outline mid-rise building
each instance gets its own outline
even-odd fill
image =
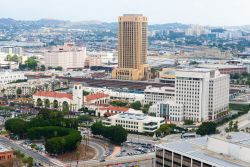
[[[148,20],[145,16],[138,14],[126,14],[119,17],[118,20],[118,67],[112,71],[112,78],[116,79],[125,80],[139,80],[148,79],[150,73],[149,66],[147,63],[147,30]]]
[[[158,87],[147,86],[145,90],[144,91],[144,104],[154,104],[158,102],[163,101],[174,99],[175,93],[175,88],[173,87],[162,87],[158,88]]]
[[[22,96],[31,95],[35,93],[37,91],[53,91],[55,90],[68,88],[68,82],[67,80],[46,78],[43,78],[39,79],[34,79],[18,83],[12,83],[0,85],[0,89],[2,94],[8,97],[11,96],[17,96],[17,90],[19,89],[21,90],[19,95]]]
[[[226,112],[228,110],[229,100],[229,75],[221,74],[218,70],[198,68],[193,69],[180,69],[176,71],[175,96],[176,104],[183,104],[184,119],[196,121],[204,121],[209,119],[217,119],[222,112]]]
[[[8,46],[4,46],[0,47],[0,52],[1,52],[12,55],[12,54],[15,55],[15,54],[18,55],[22,55],[23,54],[23,50],[22,47]]]
[[[163,117],[168,120],[175,121],[182,121],[184,119],[184,115],[183,104],[175,104],[177,103],[173,100],[169,100],[167,101],[161,101],[156,103],[151,106],[150,107],[149,112],[150,114],[154,114],[157,117]]]
[[[60,46],[54,47],[50,50],[46,51],[44,54],[44,62],[46,67],[57,67],[59,66],[63,68],[64,69],[71,69],[84,68],[85,64],[86,54],[86,48],[84,47],[77,47],[72,43],[65,43],[64,46]]]
[[[14,82],[18,80],[26,80],[27,78],[24,74],[23,72],[16,72],[10,71],[6,71],[4,72],[0,72],[0,85],[3,85],[9,83]]]
[[[222,64],[202,64],[198,65],[198,67],[205,68],[213,69],[217,69],[219,70],[221,74],[241,74],[247,72],[248,72],[248,70],[247,66],[240,65],[236,65]]]
[[[213,69],[197,68],[191,68],[189,69],[180,69],[176,70],[175,87],[175,93],[173,98],[160,101],[156,101],[157,103],[150,107],[149,112],[153,113],[157,116],[161,116],[173,121],[193,120],[199,122],[209,120],[215,120],[226,114],[228,112],[229,100],[229,75],[222,74],[217,70]]]
[[[225,135],[221,134],[216,135],[197,138],[193,139],[183,140],[161,144],[156,145],[156,156],[155,167],[171,167],[175,166],[184,167],[245,167],[250,166],[250,161],[249,157],[250,153],[250,133],[238,132],[233,132]]]
[[[128,112],[121,113],[108,117],[107,120],[103,121],[104,125],[108,126],[115,125],[119,125],[126,129],[127,130],[132,132],[147,133],[154,133],[161,125],[165,123],[164,118],[158,117],[154,117],[145,115],[140,111],[132,111]]]

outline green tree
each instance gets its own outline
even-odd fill
[[[216,123],[212,122],[203,122],[198,128],[196,132],[198,134],[202,136],[207,135],[215,134],[216,132]]]
[[[85,96],[89,95],[89,92],[83,90],[83,96]]]
[[[12,118],[14,119],[10,119],[5,122],[5,126],[6,130],[7,130],[15,134],[19,135],[23,135],[26,131],[27,124],[26,123],[23,119],[17,118]]]
[[[103,126],[101,122],[98,122],[94,123],[91,127],[92,134],[97,135],[102,135]]]
[[[168,135],[173,132],[176,127],[176,125],[172,124],[164,124],[160,126],[161,127],[157,129],[155,133],[156,133],[156,136],[164,136]]]
[[[46,69],[45,65],[41,65],[40,68],[41,71],[45,71]]]
[[[60,66],[59,66],[54,69],[57,71],[62,71],[64,69]]]
[[[233,125],[233,131],[235,132],[239,131],[238,126],[238,121],[235,121]]]
[[[101,135],[106,138],[110,140],[112,143],[117,144],[119,145],[127,140],[127,132],[123,127],[119,126],[109,126],[111,127],[102,126],[104,125],[100,122],[95,122],[91,127],[92,134],[97,135]]]
[[[22,91],[19,87],[16,91],[17,96],[20,96],[22,93]]]
[[[11,58],[12,56],[8,54],[6,57],[6,61],[11,61]]]
[[[112,127],[108,127],[108,129],[110,132],[111,137],[110,138],[112,143],[120,145],[122,143],[126,141],[127,141],[127,136],[128,132],[121,126],[110,126]]]
[[[25,65],[28,69],[35,70],[36,70],[38,63],[36,58],[34,57],[30,57],[25,61]]]
[[[229,128],[228,126],[229,132],[231,132],[233,131],[233,121],[230,121],[229,124]]]
[[[193,125],[195,123],[191,120],[184,120],[184,125]]]
[[[113,101],[109,103],[111,104],[109,105],[122,107],[127,107],[128,103],[129,102],[121,101]]]
[[[142,110],[144,114],[148,114],[149,109],[152,104],[151,102],[150,104],[146,104],[144,105]]]
[[[132,108],[136,110],[140,110],[142,106],[140,101],[136,101],[130,104],[131,109]]]
[[[33,167],[33,158],[31,157],[25,157],[23,160],[24,163],[27,164],[28,167]]]
[[[87,122],[92,122],[93,120],[92,116],[88,115],[82,115],[78,117],[79,124],[80,123]]]

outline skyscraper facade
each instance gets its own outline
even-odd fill
[[[148,20],[145,16],[137,14],[126,14],[119,17],[118,20],[119,24],[118,33],[118,67],[112,71],[112,77],[116,79],[127,80],[143,80],[148,79],[150,71],[148,70],[150,69],[147,63],[147,30]]]

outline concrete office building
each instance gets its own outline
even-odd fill
[[[202,64],[198,65],[198,67],[205,68],[213,69],[217,69],[219,70],[221,74],[241,74],[247,72],[248,72],[248,70],[247,66],[240,65],[236,65],[222,64]]]
[[[173,100],[168,100],[166,101],[162,101],[158,102],[150,107],[149,112],[151,114],[155,114],[156,117],[163,117],[168,120],[175,121],[182,121],[184,118],[183,104],[175,104],[177,103]]]
[[[171,167],[175,166],[182,167],[245,167],[250,166],[250,161],[249,157],[250,153],[250,134],[242,132],[233,132],[225,135],[221,134],[185,140],[179,140],[179,141],[156,145],[156,156],[155,167]]]
[[[129,109],[131,110],[123,113],[121,113],[108,117],[107,120],[103,121],[104,125],[108,126],[115,125],[119,125],[126,129],[126,130],[135,132],[146,133],[154,133],[161,125],[165,123],[164,118],[148,116],[145,115],[140,111]]]
[[[116,79],[125,80],[139,80],[148,79],[150,73],[149,66],[147,63],[147,30],[148,20],[145,16],[138,14],[126,14],[119,17],[118,20],[118,57],[118,67],[112,71],[112,78]]]
[[[8,46],[3,46],[1,47],[0,48],[0,52],[7,53],[5,54],[16,55],[14,54],[18,55],[22,55],[23,54],[23,50],[22,47]]]
[[[163,101],[174,99],[175,93],[175,88],[173,87],[162,87],[158,88],[158,87],[147,86],[145,90],[144,91],[144,104],[150,104],[150,103],[154,104],[158,102]]]
[[[64,46],[53,47],[52,49],[45,52],[44,54],[44,58],[45,66],[47,67],[51,66],[52,67],[57,67],[59,66],[65,69],[84,68],[86,57],[86,48],[84,47],[77,47],[72,43],[65,43]]]
[[[224,74],[220,74],[218,70],[213,69],[195,68],[189,69],[182,69],[176,70],[175,89],[175,95],[173,100],[169,100],[159,101],[155,104],[150,107],[149,112],[154,113],[158,116],[164,117],[169,120],[175,121],[192,120],[198,122],[209,120],[215,120],[219,118],[228,111],[229,101],[229,75]]]
[[[4,72],[0,72],[0,85],[2,85],[13,82],[19,80],[24,80],[28,78],[23,74],[25,73],[21,72],[17,72],[8,71]]]
[[[181,69],[176,71],[175,96],[176,104],[183,104],[184,119],[187,119],[195,121],[204,121],[209,119],[216,119],[219,115],[221,113],[228,110],[229,100],[229,76],[224,74],[220,74],[219,70],[208,69],[197,68],[193,69]]]

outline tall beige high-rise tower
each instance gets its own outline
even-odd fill
[[[138,14],[126,14],[119,17],[118,20],[119,24],[118,31],[118,67],[112,71],[112,78],[116,79],[127,80],[143,80],[148,79],[150,69],[147,63],[147,30],[148,20],[145,16]]]

